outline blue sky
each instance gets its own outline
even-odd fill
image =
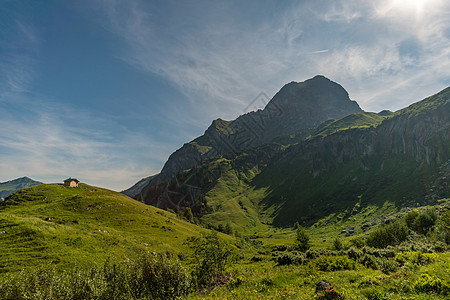
[[[450,2],[443,0],[384,0],[224,1],[158,1],[128,0],[32,1],[0,0],[0,181],[26,176],[46,182],[58,182],[70,176],[90,184],[120,190],[127,188],[141,178],[158,172],[170,154],[185,143],[202,134],[214,118],[233,119],[242,114],[252,100],[263,92],[271,97],[287,82],[304,80],[321,73],[344,86],[352,98],[366,111],[397,110],[450,86]]]

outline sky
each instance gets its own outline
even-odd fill
[[[0,0],[0,182],[24,176],[45,182],[61,182],[68,177],[74,177],[86,183],[119,191],[130,187],[141,178],[158,173],[171,153],[204,132],[215,118],[231,120],[244,113],[250,103],[262,93],[272,97],[283,85],[292,81],[303,81],[316,75],[321,74],[342,85],[364,110],[376,112],[386,109],[395,111],[450,86],[450,0],[375,0],[221,1],[79,0],[75,1],[29,0]]]

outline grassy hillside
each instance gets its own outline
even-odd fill
[[[60,184],[47,184],[24,189],[8,197],[0,207],[0,272],[15,270],[40,264],[89,265],[97,261],[101,261],[108,257],[121,261],[139,249],[151,251],[159,251],[170,250],[177,253],[187,250],[183,243],[188,236],[198,235],[202,229],[192,224],[177,219],[175,215],[141,203],[119,193],[104,189],[83,184],[76,188],[67,187]]]
[[[320,126],[312,136],[319,136],[324,137],[335,133],[341,131],[356,128],[364,128],[375,127],[379,125],[386,117],[382,115],[374,113],[365,112],[361,113],[352,114],[348,116],[341,119],[330,122],[326,122],[323,126]]]

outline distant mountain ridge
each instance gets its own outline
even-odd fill
[[[170,156],[159,174],[152,179],[146,187],[141,190],[145,201],[146,191],[152,186],[164,180],[170,180],[180,171],[190,169],[206,159],[210,159],[220,155],[235,155],[246,149],[259,146],[285,135],[296,134],[298,139],[302,139],[312,133],[314,129],[324,121],[338,119],[353,113],[364,112],[355,101],[350,100],[349,96],[343,87],[323,76],[319,75],[302,82],[292,82],[287,84],[269,101],[264,109],[250,112],[240,116],[231,122],[220,119],[214,120],[203,135],[184,145]],[[138,193],[130,196],[137,198]]]
[[[22,177],[13,180],[1,183],[0,184],[0,198],[5,198],[17,191],[21,189],[37,185],[42,184],[42,182],[36,181],[31,179],[27,177]]]

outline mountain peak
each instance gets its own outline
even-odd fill
[[[347,91],[339,84],[329,79],[322,75],[318,75],[302,82],[292,82],[285,85],[280,90],[272,99],[266,107],[268,109],[272,111],[275,107],[291,114],[294,113],[299,118],[303,117],[307,109],[312,113],[326,113],[328,117],[322,121],[333,118],[334,119],[353,113],[358,113],[363,111],[356,102],[351,100]]]

